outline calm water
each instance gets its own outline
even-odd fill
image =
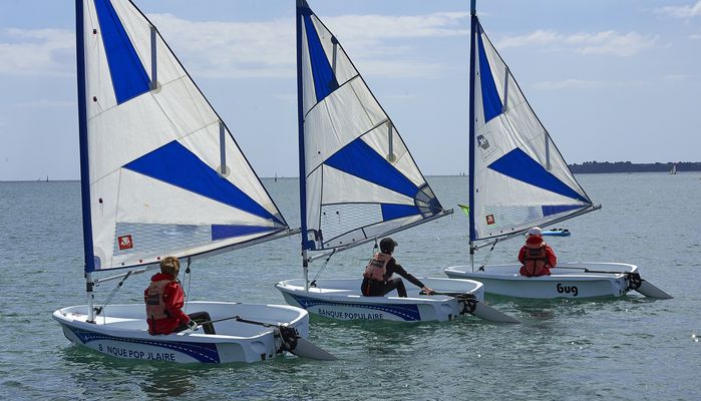
[[[561,225],[573,231],[572,237],[550,239],[561,261],[617,261],[638,264],[644,277],[676,297],[672,301],[650,301],[635,295],[616,300],[596,301],[513,301],[489,298],[493,306],[523,321],[522,325],[495,325],[472,319],[429,324],[344,323],[312,318],[311,341],[340,357],[336,362],[317,362],[288,357],[250,365],[182,366],[121,361],[70,346],[50,314],[57,308],[85,303],[79,185],[75,182],[0,183],[0,310],[0,323],[5,333],[0,344],[0,399],[103,400],[179,399],[344,400],[390,399],[395,400],[485,400],[508,399],[576,400],[605,399],[628,400],[700,400],[699,374],[701,346],[695,335],[701,336],[699,274],[701,267],[701,174],[681,173],[676,176],[649,174],[584,175],[577,177],[595,201],[603,204],[603,209]],[[191,299],[227,300],[261,303],[284,303],[273,284],[281,279],[301,277],[298,236],[207,259],[194,265],[189,292]],[[467,218],[458,211],[454,215],[397,235],[397,258],[414,275],[442,277],[443,266],[467,263]],[[350,277],[359,275],[372,249],[368,246],[334,256],[321,277]],[[299,226],[296,180],[264,181],[292,226]],[[445,207],[465,201],[467,178],[435,177],[428,178]],[[139,302],[148,277],[142,275],[131,278],[115,298],[114,303]],[[489,257],[490,262],[513,261],[521,242],[514,240],[500,244]],[[108,285],[98,288],[103,296],[113,289]],[[478,262],[488,256],[485,249],[478,254]]]

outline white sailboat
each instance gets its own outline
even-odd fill
[[[618,297],[634,290],[652,298],[672,298],[639,276],[637,265],[623,263],[560,263],[549,276],[525,277],[519,274],[520,264],[482,266],[475,270],[474,253],[478,249],[512,237],[520,236],[532,226],[548,226],[598,209],[575,178],[546,130],[530,106],[510,70],[489,40],[476,15],[476,0],[472,0],[470,73],[470,168],[469,173],[470,265],[448,267],[443,271],[451,278],[472,279],[484,282],[486,293],[519,298],[583,298],[613,296]]]
[[[336,38],[311,10],[305,0],[297,0],[298,101],[300,162],[300,197],[304,278],[279,282],[276,286],[290,305],[299,306],[312,313],[340,320],[444,321],[469,313],[491,320],[512,322],[516,321],[484,304],[482,284],[469,280],[454,281],[444,278],[420,279],[430,288],[445,295],[425,296],[416,287],[409,285],[407,297],[398,297],[394,291],[383,297],[364,297],[360,290],[364,265],[350,273],[356,278],[308,281],[308,264],[317,258],[331,258],[334,253],[375,241],[384,236],[448,215],[453,210],[444,210],[414,161],[392,122],[378,102]]]
[[[206,311],[212,317],[216,335],[203,334],[203,330],[191,330],[165,335],[150,335],[147,330],[145,304],[111,305],[111,297],[128,277],[148,270],[166,256],[176,256],[189,263],[197,258],[290,235],[292,231],[240,150],[230,132],[146,16],[130,0],[76,0],[76,26],[81,180],[86,283],[88,304],[63,308],[52,313],[67,339],[74,343],[117,358],[194,363],[252,362],[268,359],[289,352],[323,359],[330,356],[308,343],[308,313],[302,309],[283,305],[260,305],[231,302],[188,302],[189,312]],[[112,293],[98,306],[94,289],[114,280],[121,280]],[[111,272],[111,278],[100,275]]]

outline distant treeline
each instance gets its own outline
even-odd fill
[[[569,166],[573,173],[607,173],[640,172],[671,172],[674,162],[662,163],[658,162],[654,163],[642,163],[620,162],[600,162],[592,161],[579,164],[574,164]],[[677,172],[701,171],[701,162],[677,162]]]

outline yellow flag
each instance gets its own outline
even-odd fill
[[[470,211],[469,206],[462,204],[458,204],[458,205],[467,217],[469,217],[469,215]]]

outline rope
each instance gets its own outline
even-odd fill
[[[314,278],[310,283],[310,287],[315,287],[317,279],[320,277],[321,273],[325,270],[327,266],[329,261],[336,251],[335,248],[329,255],[326,259],[324,263],[317,273]]]
[[[485,266],[487,265],[489,260],[496,245],[499,241],[499,239],[496,239],[486,256],[483,263],[479,268],[478,271],[484,271]]]
[[[134,271],[129,271],[124,277],[117,285],[109,295],[101,306],[95,307],[94,311],[95,309],[96,316],[100,314],[104,308],[105,307],[109,304],[111,300],[119,289],[123,286],[123,284],[132,273]]]
[[[185,271],[187,284],[186,285],[187,289],[185,292],[185,299],[184,312],[187,313],[187,309],[189,300],[189,296],[186,295],[189,294],[189,293],[191,281],[191,258],[188,257],[187,262],[187,266]]]

